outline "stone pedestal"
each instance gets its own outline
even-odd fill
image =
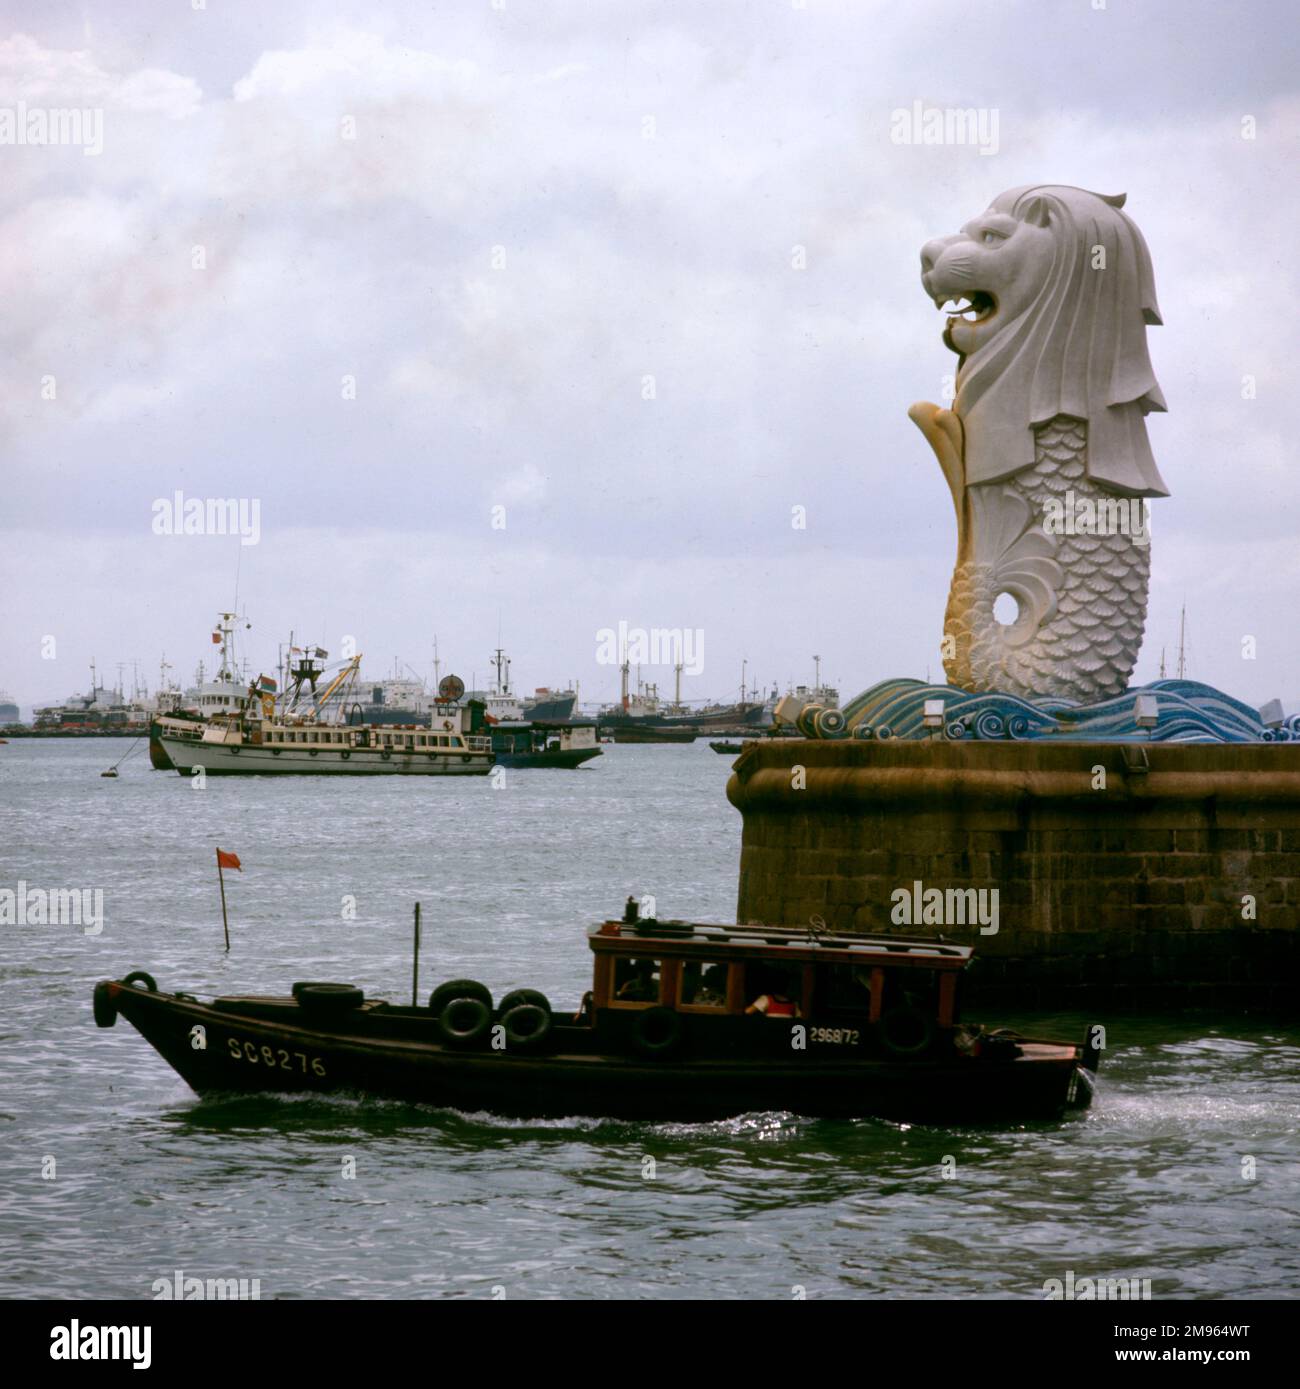
[[[737,761],[726,794],[744,817],[737,920],[798,927],[820,918],[830,929],[950,938],[978,947],[966,997],[971,1004],[1037,1008],[1120,1008],[1247,1007],[1300,1012],[1300,744],[1117,744],[913,741],[857,742],[790,739],[748,744]],[[895,892],[922,888],[998,890],[998,931],[982,936],[978,926],[895,924]]]

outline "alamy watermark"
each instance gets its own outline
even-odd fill
[[[918,99],[908,108],[897,108],[890,115],[890,139],[895,144],[918,145],[967,145],[976,147],[981,156],[994,155],[999,151],[999,108],[949,108],[927,107]]]
[[[74,1318],[68,1325],[57,1325],[51,1329],[50,1358],[56,1360],[131,1360],[135,1369],[148,1369],[151,1364],[151,1326],[111,1326],[83,1325]]]
[[[1151,1278],[1082,1277],[1076,1279],[1073,1269],[1066,1271],[1065,1279],[1049,1278],[1044,1280],[1043,1289],[1046,1300],[1151,1300]]]
[[[202,1278],[184,1275],[181,1270],[176,1270],[172,1278],[162,1277],[152,1282],[153,1300],[261,1300],[260,1278]]]
[[[103,108],[53,108],[30,107],[21,99],[15,107],[0,107],[0,146],[80,146],[84,156],[97,156],[103,152]]]
[[[207,498],[187,497],[179,490],[170,498],[157,498],[152,504],[152,530],[155,535],[240,535],[242,546],[256,545],[260,539],[260,498]]]
[[[1130,536],[1136,545],[1144,547],[1150,544],[1150,510],[1146,499],[1138,497],[1101,497],[1078,496],[1069,488],[1061,498],[1048,498],[1043,504],[1043,532],[1050,535]]]
[[[102,888],[29,888],[25,880],[19,880],[16,888],[0,887],[0,925],[26,925],[81,926],[85,935],[96,936],[102,932],[104,920],[104,894]]]
[[[624,620],[620,620],[617,628],[602,628],[596,632],[596,663],[602,665],[620,665],[624,663],[653,666],[682,666],[685,673],[694,676],[702,675],[704,668],[704,634],[702,629],[671,629],[632,627]]]
[[[921,880],[915,880],[910,887],[899,887],[891,893],[891,922],[896,925],[919,926],[979,926],[981,936],[997,934],[999,927],[999,888],[926,888]]]

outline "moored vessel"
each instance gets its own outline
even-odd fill
[[[534,768],[573,769],[601,755],[595,723],[585,723],[528,721],[520,723],[505,723],[490,725],[490,736],[496,765],[517,768]]]
[[[264,676],[250,688],[244,710],[203,720],[163,715],[156,720],[157,735],[167,759],[182,776],[199,771],[215,775],[292,774],[323,775],[487,775],[493,763],[491,739],[471,732],[472,709],[458,705],[436,706],[429,725],[373,725],[322,721],[319,710],[346,707],[346,697],[331,706],[331,700],[358,673],[361,656],[353,657],[318,696],[315,686],[323,674],[320,658],[305,653],[292,669],[282,708],[275,695],[275,682]]]

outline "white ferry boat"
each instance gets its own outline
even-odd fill
[[[278,710],[273,681],[263,677],[249,689],[249,697],[242,712],[220,713],[202,721],[164,715],[154,721],[158,739],[170,763],[184,777],[202,768],[206,774],[486,775],[494,763],[491,738],[469,733],[471,710],[452,705],[436,705],[429,725],[373,725],[323,722],[317,714],[346,681],[356,679],[360,656],[351,661],[317,699],[314,682],[323,672],[307,657],[294,669],[285,709]],[[310,682],[314,707],[299,715],[304,684]]]
[[[202,766],[206,774],[325,774],[486,775],[493,764],[491,738],[466,734],[460,726],[467,711],[453,709],[433,727],[320,725],[304,721],[295,725],[258,717],[213,720],[202,725],[165,716],[158,720],[161,744],[178,773],[186,777]]]

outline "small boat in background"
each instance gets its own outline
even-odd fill
[[[529,721],[521,724],[501,723],[488,725],[496,765],[515,768],[548,768],[571,769],[602,755],[597,739],[595,723],[553,723]]]
[[[735,742],[715,741],[708,744],[715,753],[723,754],[738,755],[742,750],[743,744]]]

